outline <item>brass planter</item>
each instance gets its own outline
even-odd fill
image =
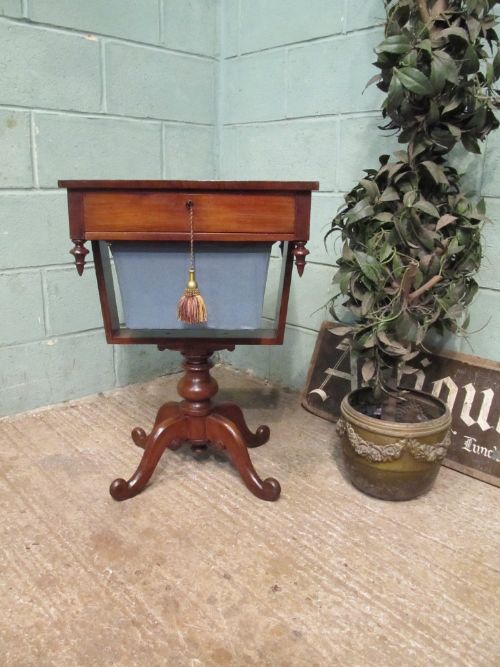
[[[386,421],[367,416],[355,409],[351,403],[352,397],[362,390],[356,390],[345,397],[341,404],[341,416],[337,425],[337,430],[342,439],[342,450],[347,471],[354,486],[369,495],[388,500],[408,500],[425,493],[432,487],[450,442],[451,415],[447,406],[440,400],[428,394],[414,390],[410,391],[414,398],[433,403],[441,414],[436,418],[416,423]]]

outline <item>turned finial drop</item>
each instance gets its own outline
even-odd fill
[[[78,240],[72,239],[75,245],[69,252],[73,255],[75,259],[75,263],[78,274],[81,276],[83,273],[85,265],[85,259],[89,251],[84,245],[85,241],[77,239]]]
[[[306,258],[310,251],[305,247],[305,241],[296,241],[294,246],[293,253],[295,258],[295,262],[299,276],[302,276],[306,263]]]

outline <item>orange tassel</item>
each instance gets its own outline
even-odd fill
[[[178,320],[188,324],[206,323],[208,319],[206,305],[204,300],[199,291],[195,276],[195,272],[192,268],[189,272],[189,279],[185,289],[179,300],[177,307],[177,314]]]

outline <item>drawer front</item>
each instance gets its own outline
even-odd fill
[[[144,192],[86,192],[83,197],[85,231],[91,234],[100,234],[117,232],[154,233],[164,232],[177,233],[189,233],[189,212],[185,204],[190,200],[194,203],[194,228],[196,233],[206,233],[213,234],[222,233],[249,234],[263,232],[279,234],[293,234],[295,223],[295,197],[291,194],[277,194],[193,193],[148,191]]]

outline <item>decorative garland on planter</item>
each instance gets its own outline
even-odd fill
[[[423,443],[415,438],[405,438],[398,440],[393,443],[379,444],[363,439],[355,430],[352,425],[347,422],[341,416],[337,423],[337,433],[341,436],[347,435],[350,444],[358,455],[375,463],[382,463],[396,460],[400,458],[406,449],[415,459],[422,460],[430,463],[443,460],[450,445],[451,441],[449,431],[442,440],[434,444]]]

